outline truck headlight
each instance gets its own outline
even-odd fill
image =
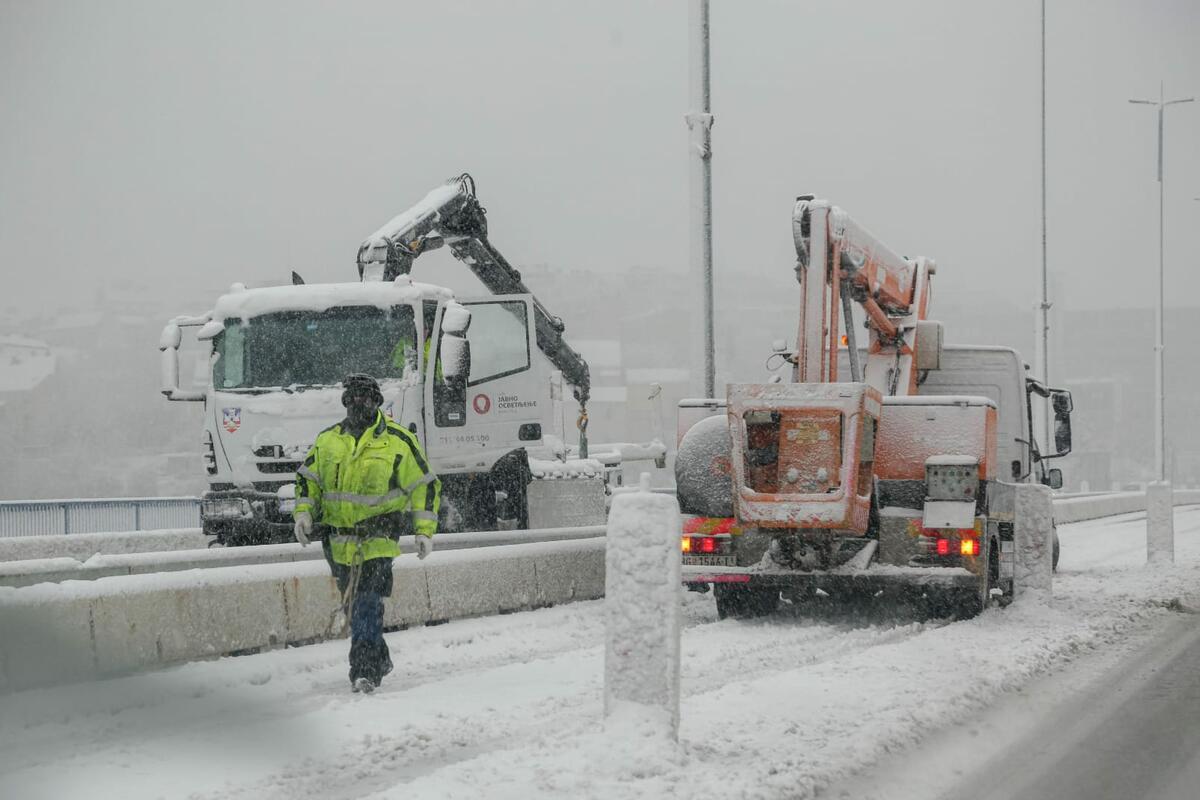
[[[253,512],[247,500],[240,498],[211,498],[201,500],[201,513],[203,518],[213,520],[250,519],[254,517]]]

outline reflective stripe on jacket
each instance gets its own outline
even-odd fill
[[[397,536],[408,533],[431,536],[436,532],[440,497],[440,482],[429,466],[420,444],[414,434],[378,412],[376,422],[357,439],[343,431],[346,421],[341,422],[321,432],[297,472],[295,513],[309,511],[315,520],[333,528],[330,539],[334,562],[350,565],[361,543],[363,559],[399,556]]]

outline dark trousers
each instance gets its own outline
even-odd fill
[[[353,682],[360,677],[367,678],[377,685],[392,668],[389,650],[383,637],[383,599],[391,595],[393,587],[392,558],[375,558],[363,562],[356,592],[351,605],[350,623],[351,639],[349,680]],[[351,567],[333,562],[328,541],[324,541],[324,551],[339,591],[343,596],[350,582]]]

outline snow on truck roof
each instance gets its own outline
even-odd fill
[[[364,282],[321,284],[312,284],[244,289],[220,296],[212,313],[215,320],[251,318],[262,314],[283,311],[322,311],[339,306],[376,306],[382,309],[401,304],[424,300],[453,300],[451,289],[430,284],[412,282],[407,276],[401,276],[394,282]]]

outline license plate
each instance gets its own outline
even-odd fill
[[[686,565],[705,566],[737,566],[736,561],[736,556],[730,555],[684,555],[682,558],[682,564]]]

